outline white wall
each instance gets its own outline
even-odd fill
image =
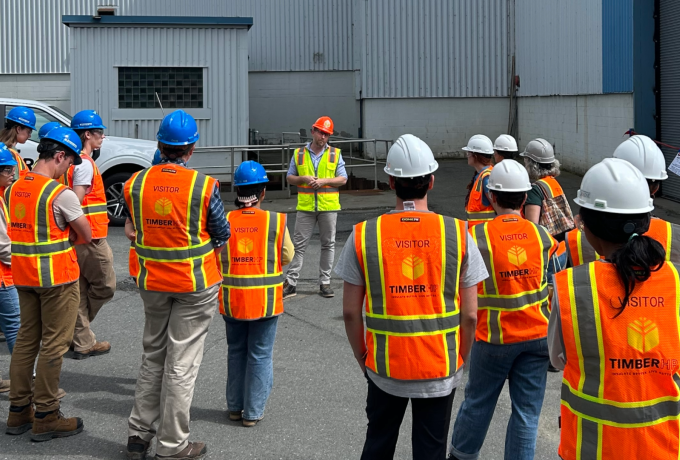
[[[509,98],[421,98],[417,99],[364,99],[364,114],[365,138],[388,139],[393,140],[406,133],[415,135],[425,141],[432,149],[435,154],[442,157],[462,157],[464,152],[460,149],[466,145],[470,137],[476,134],[485,134],[493,140],[499,135],[507,131],[508,124]],[[384,158],[386,154],[384,145],[378,144],[378,158]]]
[[[70,74],[44,74],[6,75],[0,74],[0,97],[5,97],[21,99],[37,100],[58,107],[66,112],[70,112],[70,97],[71,93],[70,84]]]
[[[633,94],[610,94],[606,95],[572,96],[524,97],[518,99],[519,125],[519,144],[522,149],[532,138],[543,137],[554,145],[556,154],[565,169],[582,174],[594,164],[611,155],[617,146],[628,137],[623,134],[634,126]]]
[[[354,96],[354,73],[345,71],[329,72],[249,72],[250,128],[259,131],[258,136],[272,143],[280,142],[282,132],[298,132],[303,127],[309,136],[311,127],[318,117],[325,115],[330,116],[334,122],[334,130],[338,132],[345,131],[355,138],[358,134],[359,122],[359,103]],[[286,141],[298,141],[295,137],[287,136]]]

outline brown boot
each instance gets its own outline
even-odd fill
[[[6,393],[10,391],[10,380],[4,380],[0,379],[0,393]]]
[[[150,442],[144,440],[138,436],[132,436],[128,438],[126,454],[129,460],[143,460],[146,458],[146,454],[150,446]]]
[[[73,359],[80,360],[85,359],[92,356],[97,356],[109,353],[111,349],[110,343],[105,341],[102,342],[96,341],[93,347],[88,350],[80,352],[74,351],[72,355]]]
[[[207,448],[205,443],[201,442],[189,442],[187,446],[181,451],[176,454],[169,456],[164,456],[156,455],[155,459],[158,460],[172,459],[173,460],[201,460],[206,456],[207,452]]]
[[[68,418],[64,417],[60,410],[56,410],[51,412],[45,413],[36,412],[32,427],[31,440],[36,442],[47,441],[55,438],[73,436],[83,431],[83,423],[82,419],[76,417]]]
[[[33,405],[31,404],[22,407],[10,406],[9,417],[8,415],[7,423],[6,434],[13,435],[20,435],[31,429],[34,421],[34,412]]]

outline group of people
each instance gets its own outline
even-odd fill
[[[439,165],[427,143],[406,133],[389,148],[385,170],[396,196],[395,210],[355,225],[334,269],[343,280],[343,314],[348,341],[368,386],[366,409],[368,424],[362,459],[392,459],[406,407],[411,401],[413,457],[419,459],[449,458],[463,460],[478,458],[502,388],[507,380],[512,404],[505,445],[505,459],[533,459],[549,364],[563,371],[559,456],[565,460],[584,458],[672,458],[680,454],[680,278],[674,264],[680,261],[678,226],[651,216],[653,197],[667,175],[663,155],[650,138],[634,135],[586,173],[575,201],[581,208],[576,219],[557,180],[560,165],[549,142],[535,138],[521,154],[513,137],[503,134],[494,142],[482,135],[473,136],[463,149],[475,171],[466,196],[466,221],[428,211],[428,198]],[[158,459],[201,459],[208,453],[205,442],[189,441],[189,412],[208,328],[217,309],[224,319],[228,350],[226,399],[229,419],[253,428],[262,419],[273,384],[273,348],[284,299],[295,296],[306,247],[318,222],[320,234],[319,295],[332,298],[331,278],[340,187],[348,180],[340,150],[328,144],[334,123],[321,116],[312,127],[312,141],[294,151],[287,178],[299,191],[294,237],[289,234],[286,215],[262,209],[268,177],[258,162],[244,161],[233,174],[236,210],[225,212],[217,181],[188,167],[199,135],[195,119],[180,109],[163,118],[157,135],[158,151],[152,166],[135,173],[124,186],[125,235],[131,241],[130,274],[135,278],[144,306],[143,352],[128,427],[127,458],[144,460],[154,437]],[[104,138],[102,119],[91,110],[77,113],[70,127],[53,126],[40,133],[39,159],[29,172],[14,146],[27,140],[36,124],[28,109],[8,113],[0,144],[0,187],[4,188],[0,221],[0,326],[11,352],[7,433],[17,435],[30,430],[35,442],[81,433],[84,421],[60,413],[59,376],[63,357],[70,349],[76,359],[108,353],[110,344],[96,340],[89,326],[115,289],[111,250],[106,243],[106,202],[101,177],[91,156]],[[450,442],[448,436],[454,397],[467,367],[469,378]]]

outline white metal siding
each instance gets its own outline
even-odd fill
[[[461,0],[457,1],[439,0],[375,0],[365,3],[360,7],[365,8],[362,37],[365,41],[362,53],[362,89],[364,98],[426,97],[486,97],[508,96],[508,0]]]
[[[660,116],[661,120],[661,140],[667,144],[680,147],[680,29],[676,26],[680,20],[680,3],[676,0],[660,0],[660,68],[661,86],[660,90],[661,100]],[[669,179],[663,182],[663,195],[674,200],[680,200],[680,178],[669,171]],[[678,153],[675,149],[663,148],[668,165],[675,158]]]
[[[134,16],[238,16],[253,17],[254,24],[250,32],[249,71],[263,71],[352,70],[352,1],[346,0],[105,0],[1,0],[0,5],[0,40],[3,50],[0,56],[0,73],[69,73],[69,29],[61,23],[62,15],[94,15],[98,4],[118,6],[117,15]]]
[[[221,28],[142,27],[73,27],[71,57],[72,113],[88,108],[95,108],[100,112],[110,135],[154,140],[162,116],[159,109],[157,114],[145,117],[119,117],[115,121],[113,115],[118,106],[118,81],[117,66],[173,66],[204,67],[204,110],[210,111],[209,119],[199,119],[200,146],[225,145],[241,145],[247,143],[248,115],[247,29]],[[135,113],[135,109],[124,109],[128,112]],[[137,113],[150,113],[146,110]]]
[[[521,81],[521,86],[518,92],[518,96],[602,94],[602,0],[515,0],[516,66]]]

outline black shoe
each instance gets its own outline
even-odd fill
[[[290,285],[288,281],[286,280],[283,285],[283,293],[282,300],[284,300],[288,298],[296,296],[296,286]]]
[[[549,364],[548,371],[548,372],[555,373],[560,372],[560,370],[556,368],[551,364]]]
[[[128,459],[133,460],[143,460],[146,458],[146,454],[150,446],[150,442],[145,441],[138,436],[132,436],[128,438],[126,454]]]
[[[330,286],[330,284],[321,284],[319,293],[322,297],[329,298],[334,297],[334,292]]]

